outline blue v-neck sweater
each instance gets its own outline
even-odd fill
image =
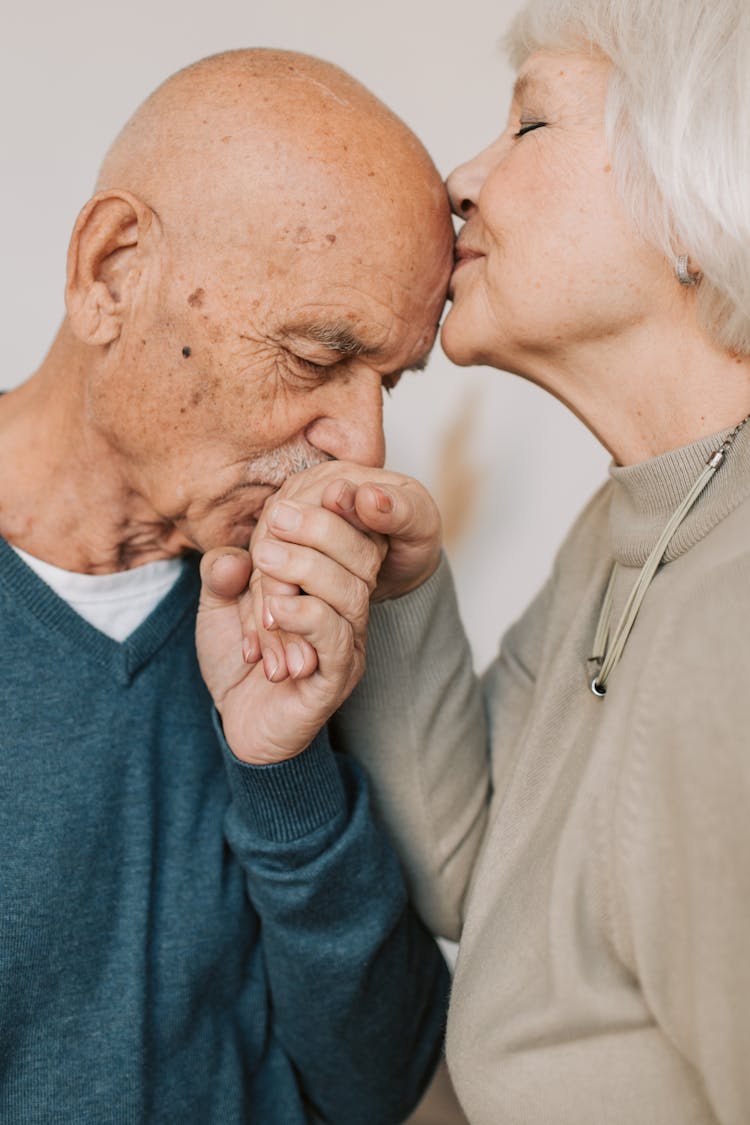
[[[419,1095],[440,1050],[446,987],[443,959],[409,908],[398,863],[370,814],[363,776],[351,761],[333,754],[324,736],[290,763],[252,768],[236,761],[221,737],[196,661],[194,627],[199,582],[195,560],[186,563],[180,579],[147,620],[122,644],[87,624],[0,541],[0,1100],[2,1125],[119,1125],[129,1123],[290,1125],[320,1119],[345,1125],[385,1125],[403,1119]]]

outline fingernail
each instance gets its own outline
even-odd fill
[[[242,644],[242,649],[243,661],[247,664],[252,664],[256,663],[258,659],[257,650],[257,639],[254,644],[249,638],[244,638]]]
[[[343,482],[340,490],[336,498],[337,505],[344,511],[352,511],[355,507],[355,490],[352,484],[348,482]]]
[[[262,617],[264,627],[268,630],[272,629],[276,624],[275,619],[271,611],[268,598],[264,598]]]
[[[271,512],[271,524],[282,530],[290,531],[295,530],[300,526],[302,515],[298,509],[286,503],[281,502],[274,506]]]
[[[263,655],[263,661],[265,673],[267,680],[273,682],[279,667],[278,662],[274,654],[269,650]]]
[[[376,501],[376,506],[379,512],[384,513],[388,513],[392,511],[393,507],[393,499],[389,494],[380,488],[373,486],[373,491]]]
[[[286,548],[281,544],[272,542],[268,540],[263,540],[254,550],[253,555],[255,563],[261,566],[268,566],[272,567],[281,566],[288,561],[288,553]]]
[[[298,645],[294,643],[289,643],[285,649],[287,666],[292,677],[295,678],[301,673],[304,665],[304,658],[301,650]]]

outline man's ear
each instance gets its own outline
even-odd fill
[[[66,304],[69,321],[74,332],[82,342],[92,345],[108,345],[119,337],[133,287],[145,267],[144,239],[156,219],[154,212],[133,194],[118,189],[98,192],[89,201],[78,216],[70,242],[67,263]]]

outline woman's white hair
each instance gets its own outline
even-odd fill
[[[704,276],[697,291],[698,315],[705,330],[720,345],[736,353],[750,354],[750,0],[528,0],[514,21],[506,40],[512,61],[518,66],[536,49],[600,51],[614,63],[606,114],[607,139],[620,194],[638,232],[671,259],[677,254],[690,254],[690,269],[699,268]]]

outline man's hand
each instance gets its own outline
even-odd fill
[[[292,476],[267,504],[253,538],[252,549],[256,567],[251,584],[251,597],[242,601],[241,614],[245,647],[255,655],[259,647],[269,676],[279,682],[289,674],[302,679],[316,668],[316,653],[305,640],[268,627],[267,608],[263,603],[270,595],[293,594],[308,587],[290,580],[291,572],[270,564],[266,550],[275,540],[307,547],[318,554],[307,558],[311,570],[324,565],[328,555],[356,575],[361,573],[361,557],[368,539],[386,554],[372,594],[374,601],[399,596],[421,585],[435,570],[440,559],[441,525],[436,505],[422,485],[406,476],[347,463],[331,462]]]
[[[269,541],[264,542],[267,568],[292,588],[304,587],[307,596],[279,592],[265,597],[263,607],[269,634],[279,628],[314,655],[314,665],[297,678],[268,676],[269,656],[263,663],[258,638],[244,636],[240,609],[254,596],[248,587],[252,566],[249,554],[233,547],[207,552],[201,563],[202,588],[196,631],[196,643],[202,674],[222,718],[225,736],[235,756],[244,762],[261,765],[282,761],[303,751],[362,676],[370,593],[374,585],[383,552],[376,545],[329,512],[316,507],[311,522],[318,527],[318,535],[325,535],[325,522],[336,522],[358,541],[359,550],[350,542],[344,542],[345,553],[357,572],[349,571],[332,555],[323,555],[308,547]]]

